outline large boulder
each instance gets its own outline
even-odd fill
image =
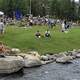
[[[1,58],[0,56],[0,73],[10,73],[8,74],[16,72],[23,68],[24,64],[23,58],[19,56],[6,56]]]
[[[32,55],[26,55],[24,58],[24,65],[25,63],[24,67],[29,67],[27,68],[33,67],[37,67],[42,65],[42,63],[40,59],[39,58],[39,57]]]

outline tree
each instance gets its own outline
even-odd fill
[[[50,11],[51,15],[56,16],[58,16],[59,12],[59,5],[58,0],[52,0],[51,2]]]
[[[76,4],[74,0],[31,0],[31,11],[34,16],[38,16],[39,15],[44,16],[48,14],[56,18],[60,18],[64,19],[62,18],[69,19],[73,19],[73,20],[78,18],[80,15],[80,5],[78,9],[76,6]],[[4,11],[6,15],[10,16],[11,18],[13,16],[13,12],[17,10],[15,9],[19,9],[22,13],[24,15],[31,13],[30,12],[30,0],[0,0],[0,10]]]
[[[9,16],[9,17],[13,17],[13,12],[17,9],[18,9],[24,14],[28,13],[27,12],[27,8],[28,4],[27,6],[28,1],[27,3],[28,0],[1,0],[0,3],[1,5],[0,6],[1,10],[5,12],[5,14]]]
[[[41,15],[41,16],[45,16],[47,13],[47,9],[48,5],[47,7],[48,3],[48,0],[32,0],[32,4],[31,2],[32,6],[31,4],[32,13],[34,16]],[[35,3],[36,3],[36,4],[35,5]]]

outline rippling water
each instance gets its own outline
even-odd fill
[[[23,72],[19,73],[17,73],[9,75],[0,75],[0,80],[80,80],[80,59],[76,59],[78,60],[74,60],[71,64],[61,64],[53,63],[46,65],[36,68],[31,68],[27,69],[25,68]]]

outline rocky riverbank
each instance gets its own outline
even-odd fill
[[[40,67],[32,68],[24,68],[24,71],[22,72],[20,72],[12,74],[7,75],[3,75],[1,76],[0,74],[0,80],[80,80],[80,59],[74,59],[72,62],[72,64],[58,64],[54,62],[55,63],[49,63],[51,64],[44,65]]]
[[[39,55],[40,54],[36,51],[32,51],[25,53],[20,53],[22,52],[18,49],[14,48],[10,50],[9,53],[8,53],[4,55],[0,55],[0,80],[80,80],[80,49],[76,50],[75,48],[73,51],[62,52],[57,54],[53,54]],[[1,74],[3,73],[8,73],[6,74]],[[46,64],[48,65],[45,65]]]
[[[76,50],[75,48],[73,51],[62,52],[57,54],[50,54],[52,55],[48,54],[44,55],[38,55],[40,54],[36,51],[32,51],[25,53],[20,53],[22,52],[18,49],[14,48],[13,47],[7,55],[1,55],[0,58],[0,73],[12,73],[16,72],[25,67],[26,68],[30,68],[37,67],[50,63],[54,62],[63,64],[68,63],[72,63],[73,61],[74,60],[78,58],[80,58],[80,49]]]

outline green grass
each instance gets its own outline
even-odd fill
[[[51,38],[47,39],[42,37],[41,39],[36,39],[35,36],[34,37],[36,31],[39,30],[40,30],[40,31],[44,36],[45,30],[48,28],[43,26],[42,27],[40,26],[35,26],[32,28],[25,29],[16,27],[14,26],[15,27],[11,26],[10,26],[8,27],[7,27],[5,35],[2,37],[0,37],[0,41],[2,41],[8,45],[8,46],[13,47],[19,48],[24,52],[32,50],[35,50],[42,54],[50,52],[52,53],[56,53],[69,50],[75,49],[79,49],[80,47],[80,29],[78,28],[73,28],[67,33],[63,33],[60,31],[60,27],[58,26],[57,25],[54,29],[50,30],[51,32]]]

